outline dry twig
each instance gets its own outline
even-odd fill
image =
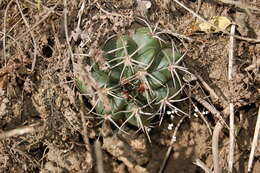
[[[218,146],[219,139],[219,135],[223,127],[221,121],[218,121],[214,129],[213,134],[212,141],[212,145],[213,161],[214,169],[214,173],[221,173],[219,165]]]
[[[234,133],[235,129],[234,120],[234,104],[231,98],[229,105],[229,110],[230,114],[229,119],[230,123],[229,124],[230,128],[229,130],[230,140],[229,149],[228,166],[228,171],[231,173],[233,169],[234,155],[235,140]],[[230,91],[231,93],[232,83],[233,70],[234,54],[234,37],[231,35],[234,35],[235,31],[235,25],[232,25],[231,28],[231,33],[229,51],[229,58],[228,73],[228,77],[230,84]]]
[[[39,124],[40,123],[37,123],[33,124],[29,126],[20,127],[15,129],[0,133],[0,140],[8,138],[15,136],[22,135],[30,133],[33,133],[38,131],[42,129],[41,125],[40,127]]]
[[[97,172],[100,173],[104,173],[103,159],[102,154],[101,145],[98,139],[95,143],[95,150],[97,165]]]
[[[192,163],[198,166],[202,169],[207,173],[212,173],[212,171],[208,168],[206,164],[201,161],[200,159],[196,159],[195,162]]]
[[[183,116],[180,120],[175,128],[174,132],[171,139],[170,145],[165,156],[161,167],[160,168],[159,172],[157,173],[163,173],[163,171],[169,158],[171,152],[173,148],[173,145],[176,140],[176,138],[177,132],[184,119],[188,117],[189,116]]]
[[[257,60],[256,58],[256,62],[252,64],[245,68],[246,71],[251,71],[255,69],[259,69],[260,65],[260,58],[259,56]]]
[[[260,127],[260,105],[259,108],[257,117],[257,121],[256,123],[254,135],[252,144],[250,154],[248,165],[248,172],[252,171],[251,170],[254,156],[254,154],[257,144],[259,135]]]
[[[219,100],[219,97],[214,90],[214,89],[211,88],[205,81],[198,73],[195,73],[196,77],[198,78],[202,85],[204,89],[206,89],[209,93],[213,101],[214,100]]]
[[[199,110],[198,109],[194,103],[192,102],[193,107],[199,111],[197,112],[201,118],[205,123],[209,131],[210,135],[212,135],[212,131],[210,125],[205,117],[201,111]]]
[[[215,116],[220,120],[223,125],[224,126],[228,128],[229,128],[227,124],[221,115],[221,114],[215,107],[211,105],[206,101],[202,98],[200,97],[202,96],[192,94],[191,97],[193,98],[197,101],[202,105]]]

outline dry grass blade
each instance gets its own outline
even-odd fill
[[[218,145],[219,139],[219,135],[223,127],[221,121],[218,121],[214,129],[213,134],[212,141],[212,145],[213,161],[214,169],[214,173],[221,173],[220,166],[219,166]]]
[[[234,156],[235,138],[234,133],[235,129],[234,120],[234,105],[232,101],[231,100],[229,104],[230,114],[229,118],[230,123],[229,125],[230,127],[229,131],[230,137],[229,152],[228,163],[228,171],[231,173],[233,169]],[[230,38],[229,56],[228,74],[228,78],[230,83],[232,80],[233,71],[234,53],[234,37],[232,36]],[[232,25],[231,28],[231,35],[233,35],[234,35],[235,31],[235,25]],[[230,87],[231,88],[233,88],[231,84]],[[230,91],[231,93],[231,90]]]
[[[260,105],[259,107],[257,118],[257,122],[256,123],[255,130],[253,140],[250,153],[248,165],[248,172],[251,172],[252,165],[254,156],[254,154],[257,144],[259,135],[260,127]]]

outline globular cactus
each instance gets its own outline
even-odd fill
[[[123,125],[127,122],[142,128],[148,126],[153,117],[154,117],[160,113],[164,113],[166,105],[171,104],[168,98],[172,99],[176,97],[180,90],[180,80],[175,69],[176,63],[182,55],[174,48],[172,44],[167,44],[161,41],[159,37],[153,34],[149,28],[144,27],[136,30],[135,33],[111,38],[103,45],[103,54],[108,66],[106,69],[102,68],[100,64],[94,62],[94,57],[87,58],[85,63],[90,67],[89,73],[92,79],[96,82],[97,88],[95,88],[95,92],[89,90],[86,83],[78,79],[77,81],[77,85],[81,93],[86,95],[89,100],[96,100],[91,102],[96,114],[103,116],[109,116],[112,120],[123,119],[125,123]]]

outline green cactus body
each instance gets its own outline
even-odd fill
[[[174,52],[172,47],[167,47],[166,43],[161,43],[156,37],[155,38],[147,27],[137,29],[133,35],[127,36],[126,35],[115,37],[107,41],[103,48],[104,56],[110,67],[106,70],[101,70],[97,64],[93,65],[94,62],[87,62],[92,68],[90,73],[92,77],[97,83],[99,88],[107,88],[110,92],[105,92],[100,94],[105,94],[109,101],[109,103],[105,103],[101,100],[98,101],[95,106],[96,114],[97,112],[100,116],[109,114],[112,118],[117,119],[124,118],[127,122],[137,126],[149,125],[151,119],[159,109],[158,103],[163,99],[176,93],[180,88],[179,83],[174,78],[168,67],[181,57],[180,53],[176,51]],[[77,79],[76,82],[81,93],[86,94],[89,99],[92,99],[93,95],[83,84],[83,82]],[[110,104],[110,110],[106,110],[104,104]]]

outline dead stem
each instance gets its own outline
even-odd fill
[[[211,88],[199,74],[196,74],[197,79],[198,78],[202,85],[204,89],[206,89],[209,93],[213,101],[214,100],[219,100],[219,97],[214,90],[214,89]]]
[[[100,173],[104,173],[103,158],[102,154],[101,145],[99,141],[100,140],[96,140],[95,145],[95,151],[97,166],[97,172]]]
[[[201,161],[200,159],[196,159],[195,162],[192,163],[198,166],[202,169],[207,173],[212,173],[212,171],[208,168],[206,164]]]
[[[183,116],[180,120],[175,128],[174,133],[173,133],[169,148],[168,149],[163,161],[162,166],[161,165],[159,172],[157,173],[163,173],[165,167],[170,155],[173,148],[173,145],[176,140],[176,138],[177,132],[184,119],[188,117],[187,115],[185,116]]]
[[[28,126],[20,127],[15,129],[0,133],[0,140],[8,138],[15,136],[22,135],[30,133],[34,133],[41,130],[42,128],[42,126],[38,125],[41,123],[36,123]]]
[[[231,34],[225,30],[222,29],[209,22],[198,14],[192,10],[187,7],[179,1],[177,0],[172,0],[174,1],[179,5],[189,12],[200,20],[206,23],[212,27],[213,27],[218,30],[230,36],[232,36],[240,40],[244,40],[249,42],[258,43],[260,42],[260,40],[251,38],[249,38]]]
[[[218,149],[219,135],[223,127],[222,124],[223,123],[219,120],[216,125],[213,132],[212,141],[212,145],[213,161],[214,169],[214,173],[221,173],[221,171],[219,165],[219,158],[218,153],[219,153]]]
[[[82,15],[84,11],[86,3],[87,2],[83,1],[80,9],[77,16],[78,20],[76,31],[77,32],[78,32],[82,29],[80,29],[80,25],[82,20]]]
[[[257,118],[257,120],[255,128],[253,140],[250,153],[248,164],[248,172],[251,172],[252,165],[254,157],[254,153],[257,145],[259,135],[260,127],[260,105],[259,108]]]
[[[221,115],[221,114],[217,109],[202,98],[200,97],[202,96],[192,94],[191,97],[193,98],[201,104],[209,111],[220,120],[223,125],[228,128],[229,128],[227,124]]]
[[[212,135],[212,132],[211,127],[207,120],[203,114],[197,107],[193,102],[192,100],[191,102],[196,111],[197,108],[198,112],[197,112],[201,118],[205,123],[209,131],[210,135]]]
[[[250,71],[259,69],[260,63],[260,58],[258,58],[255,63],[253,60],[253,63],[244,69],[247,71]]]
[[[231,173],[233,169],[234,155],[235,140],[234,133],[235,129],[234,120],[234,104],[231,99],[229,105],[229,107],[230,114],[229,119],[230,123],[229,121],[230,130],[229,128],[230,141],[229,148],[228,165],[228,171]],[[231,28],[230,35],[231,33],[230,39],[229,56],[228,74],[228,78],[230,83],[230,91],[231,93],[232,83],[233,70],[234,54],[234,37],[231,35],[234,35],[235,31],[235,25],[232,25]]]

